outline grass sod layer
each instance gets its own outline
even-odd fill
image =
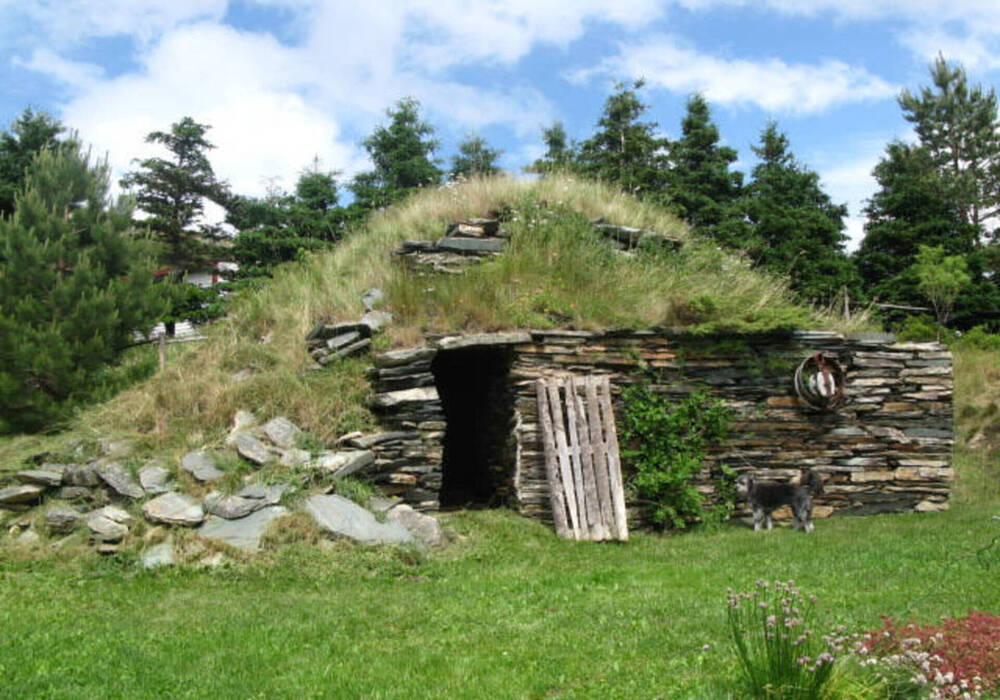
[[[996,586],[997,547],[980,557],[960,557],[979,548],[1000,532],[995,506],[966,505],[941,513],[821,520],[813,537],[785,529],[762,535],[734,525],[672,538],[638,533],[625,545],[561,542],[548,528],[501,510],[451,515],[450,525],[469,539],[430,559],[400,550],[366,550],[343,544],[324,551],[296,545],[269,552],[250,564],[214,570],[139,571],[132,561],[91,558],[68,563],[50,559],[5,560],[0,565],[0,693],[6,697],[622,697],[726,697],[740,686],[725,622],[725,589],[748,589],[756,578],[796,580],[804,593],[818,595],[819,620],[859,631],[878,627],[880,613],[928,622],[974,610],[1000,610],[1000,587]]]

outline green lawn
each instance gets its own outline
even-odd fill
[[[637,533],[627,545],[561,542],[544,526],[501,511],[452,515],[449,524],[468,539],[428,558],[396,550],[365,550],[344,544],[325,549],[297,544],[266,553],[253,562],[214,570],[140,571],[130,559],[19,559],[0,552],[0,620],[0,697],[679,697],[725,697],[736,667],[726,639],[724,606],[726,587],[748,589],[756,578],[795,578],[805,593],[816,593],[825,618],[857,630],[878,626],[880,613],[930,621],[976,609],[1000,612],[1000,544],[981,557],[964,557],[1000,534],[999,507],[960,506],[947,513],[822,520],[811,537],[788,530],[757,534],[738,526],[668,538]]]

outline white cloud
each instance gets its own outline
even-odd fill
[[[814,113],[823,111],[837,104],[890,97],[899,92],[897,87],[863,69],[850,66],[842,62],[829,60],[818,64],[790,64],[777,58],[759,61],[720,58],[683,46],[673,37],[660,35],[648,38],[640,43],[621,44],[619,54],[602,62],[597,68],[580,71],[570,76],[573,80],[585,80],[597,73],[645,78],[650,86],[682,93],[701,92],[710,102],[729,105],[755,105],[769,112]]]

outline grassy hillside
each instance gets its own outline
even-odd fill
[[[361,292],[376,285],[384,290],[397,322],[379,342],[384,346],[416,344],[424,331],[467,331],[525,327],[684,327],[699,330],[764,330],[782,327],[846,328],[839,318],[794,304],[783,281],[750,269],[747,262],[689,237],[686,226],[664,211],[599,184],[555,177],[535,182],[496,178],[423,192],[377,215],[333,250],[282,268],[265,288],[236,301],[230,317],[208,330],[208,341],[173,350],[167,370],[82,415],[73,427],[74,439],[120,434],[138,435],[153,450],[178,453],[189,446],[210,443],[220,437],[237,409],[250,408],[265,416],[283,413],[324,440],[372,424],[363,401],[368,389],[362,361],[345,361],[320,372],[309,372],[303,337],[318,321],[355,320],[362,314]],[[451,221],[484,215],[493,210],[508,211],[511,238],[507,253],[460,276],[424,277],[407,272],[390,254],[405,239],[438,239]],[[600,217],[611,223],[649,228],[689,241],[679,253],[642,252],[634,256],[620,256],[594,234],[590,220]],[[0,445],[0,465],[43,445],[40,438],[23,438]],[[248,367],[256,373],[241,382],[233,374]]]

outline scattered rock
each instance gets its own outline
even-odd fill
[[[156,495],[164,493],[172,489],[169,483],[172,475],[169,469],[157,462],[151,462],[142,468],[139,472],[139,481],[145,491],[150,495]]]
[[[370,510],[377,515],[381,515],[386,513],[395,506],[403,502],[401,498],[397,497],[373,496],[370,501]]]
[[[320,528],[338,537],[342,537],[363,543],[376,544],[386,543],[401,544],[414,543],[414,538],[404,527],[397,523],[379,523],[371,512],[345,498],[338,495],[314,495],[305,501],[305,509],[315,520]]]
[[[79,512],[65,504],[56,503],[49,507],[45,515],[46,526],[51,533],[67,533],[73,530],[81,516]]]
[[[360,322],[368,327],[370,335],[377,334],[385,327],[391,323],[393,319],[393,315],[385,311],[369,311],[363,315]]]
[[[70,464],[65,467],[63,478],[63,483],[72,486],[93,487],[99,485],[101,481],[96,471],[92,465],[86,465]]]
[[[148,549],[142,554],[140,559],[142,567],[146,569],[151,569],[164,566],[170,566],[174,564],[174,549],[172,543],[168,541],[156,545]]]
[[[347,444],[360,449],[368,449],[384,443],[403,440],[420,438],[420,434],[415,431],[386,431],[388,432],[375,433],[351,439]]]
[[[201,504],[189,496],[173,492],[169,492],[147,502],[142,509],[143,515],[152,522],[185,526],[196,526],[204,520],[205,515]]]
[[[247,430],[257,425],[259,422],[257,418],[252,412],[244,410],[238,410],[234,416],[233,423],[232,432],[238,432]]]
[[[375,407],[383,409],[394,408],[401,405],[412,403],[423,403],[439,400],[439,395],[436,387],[422,387],[378,394],[375,397],[373,403]]]
[[[336,444],[345,444],[355,439],[362,437],[363,433],[360,431],[353,431],[342,435],[336,439]]]
[[[376,367],[383,368],[405,366],[420,362],[430,362],[435,356],[438,350],[434,347],[421,346],[417,347],[385,352],[374,357],[374,362]]]
[[[290,449],[295,447],[298,438],[302,432],[300,428],[283,416],[277,416],[263,426],[264,433],[273,444],[284,449]]]
[[[100,515],[116,522],[127,525],[134,522],[134,517],[129,513],[123,509],[112,505],[108,505],[91,513],[90,515]]]
[[[316,466],[320,469],[329,472],[336,478],[344,477],[357,472],[374,463],[375,459],[374,453],[366,450],[353,450],[338,452],[327,452],[320,455],[316,461]]]
[[[56,497],[62,500],[71,501],[89,501],[95,499],[95,492],[86,487],[76,486],[64,486],[56,492]]]
[[[97,545],[96,549],[97,553],[107,556],[117,554],[121,549],[119,544],[107,542],[102,542]]]
[[[0,506],[22,504],[35,502],[40,499],[46,488],[42,486],[30,484],[26,485],[16,486],[0,489]]]
[[[293,467],[299,466],[309,462],[311,458],[311,454],[308,450],[296,449],[282,450],[279,460],[280,464],[284,466]]]
[[[41,536],[34,530],[29,528],[23,531],[17,538],[16,542],[19,546],[26,547],[33,547],[37,545],[41,542]]]
[[[127,535],[129,530],[127,526],[97,512],[87,516],[86,524],[94,535],[95,539],[105,542],[119,542]]]
[[[116,462],[98,462],[96,469],[98,476],[119,495],[134,499],[142,498],[145,494],[143,489],[125,469],[122,465]]]
[[[131,440],[119,439],[110,439],[106,438],[99,441],[100,448],[104,456],[111,459],[117,459],[126,457],[132,454],[134,450],[134,445]]]
[[[253,484],[245,487],[236,492],[236,496],[247,499],[262,501],[262,506],[275,505],[279,503],[284,492],[289,488],[289,484],[273,484],[269,485]]]
[[[240,455],[245,458],[260,465],[263,465],[273,460],[275,456],[262,441],[248,433],[244,432],[236,434],[233,438],[233,444]]]
[[[60,469],[59,471],[44,469],[37,470],[27,470],[16,473],[16,478],[23,483],[33,484],[53,487],[58,486],[62,483],[63,473]],[[55,466],[53,465],[42,465],[45,466]]]
[[[229,495],[225,496],[217,492],[212,492],[204,498],[204,510],[208,513],[228,520],[243,518],[263,506],[262,500],[256,499],[250,499],[235,495]]]
[[[418,512],[406,504],[400,504],[388,510],[386,517],[387,522],[396,522],[407,530],[421,543],[427,547],[438,547],[446,541],[445,532],[436,518]]]
[[[260,538],[272,520],[286,514],[288,510],[281,506],[268,506],[260,509],[245,517],[233,520],[211,515],[198,530],[198,534],[203,537],[222,541],[232,546],[247,550],[255,551],[260,548]]]
[[[362,292],[361,299],[365,312],[370,312],[381,304],[384,299],[384,294],[381,289],[374,287]]]
[[[206,482],[216,481],[224,475],[224,472],[218,469],[216,459],[204,450],[197,450],[188,453],[181,459],[181,468],[192,475],[197,481]]]

